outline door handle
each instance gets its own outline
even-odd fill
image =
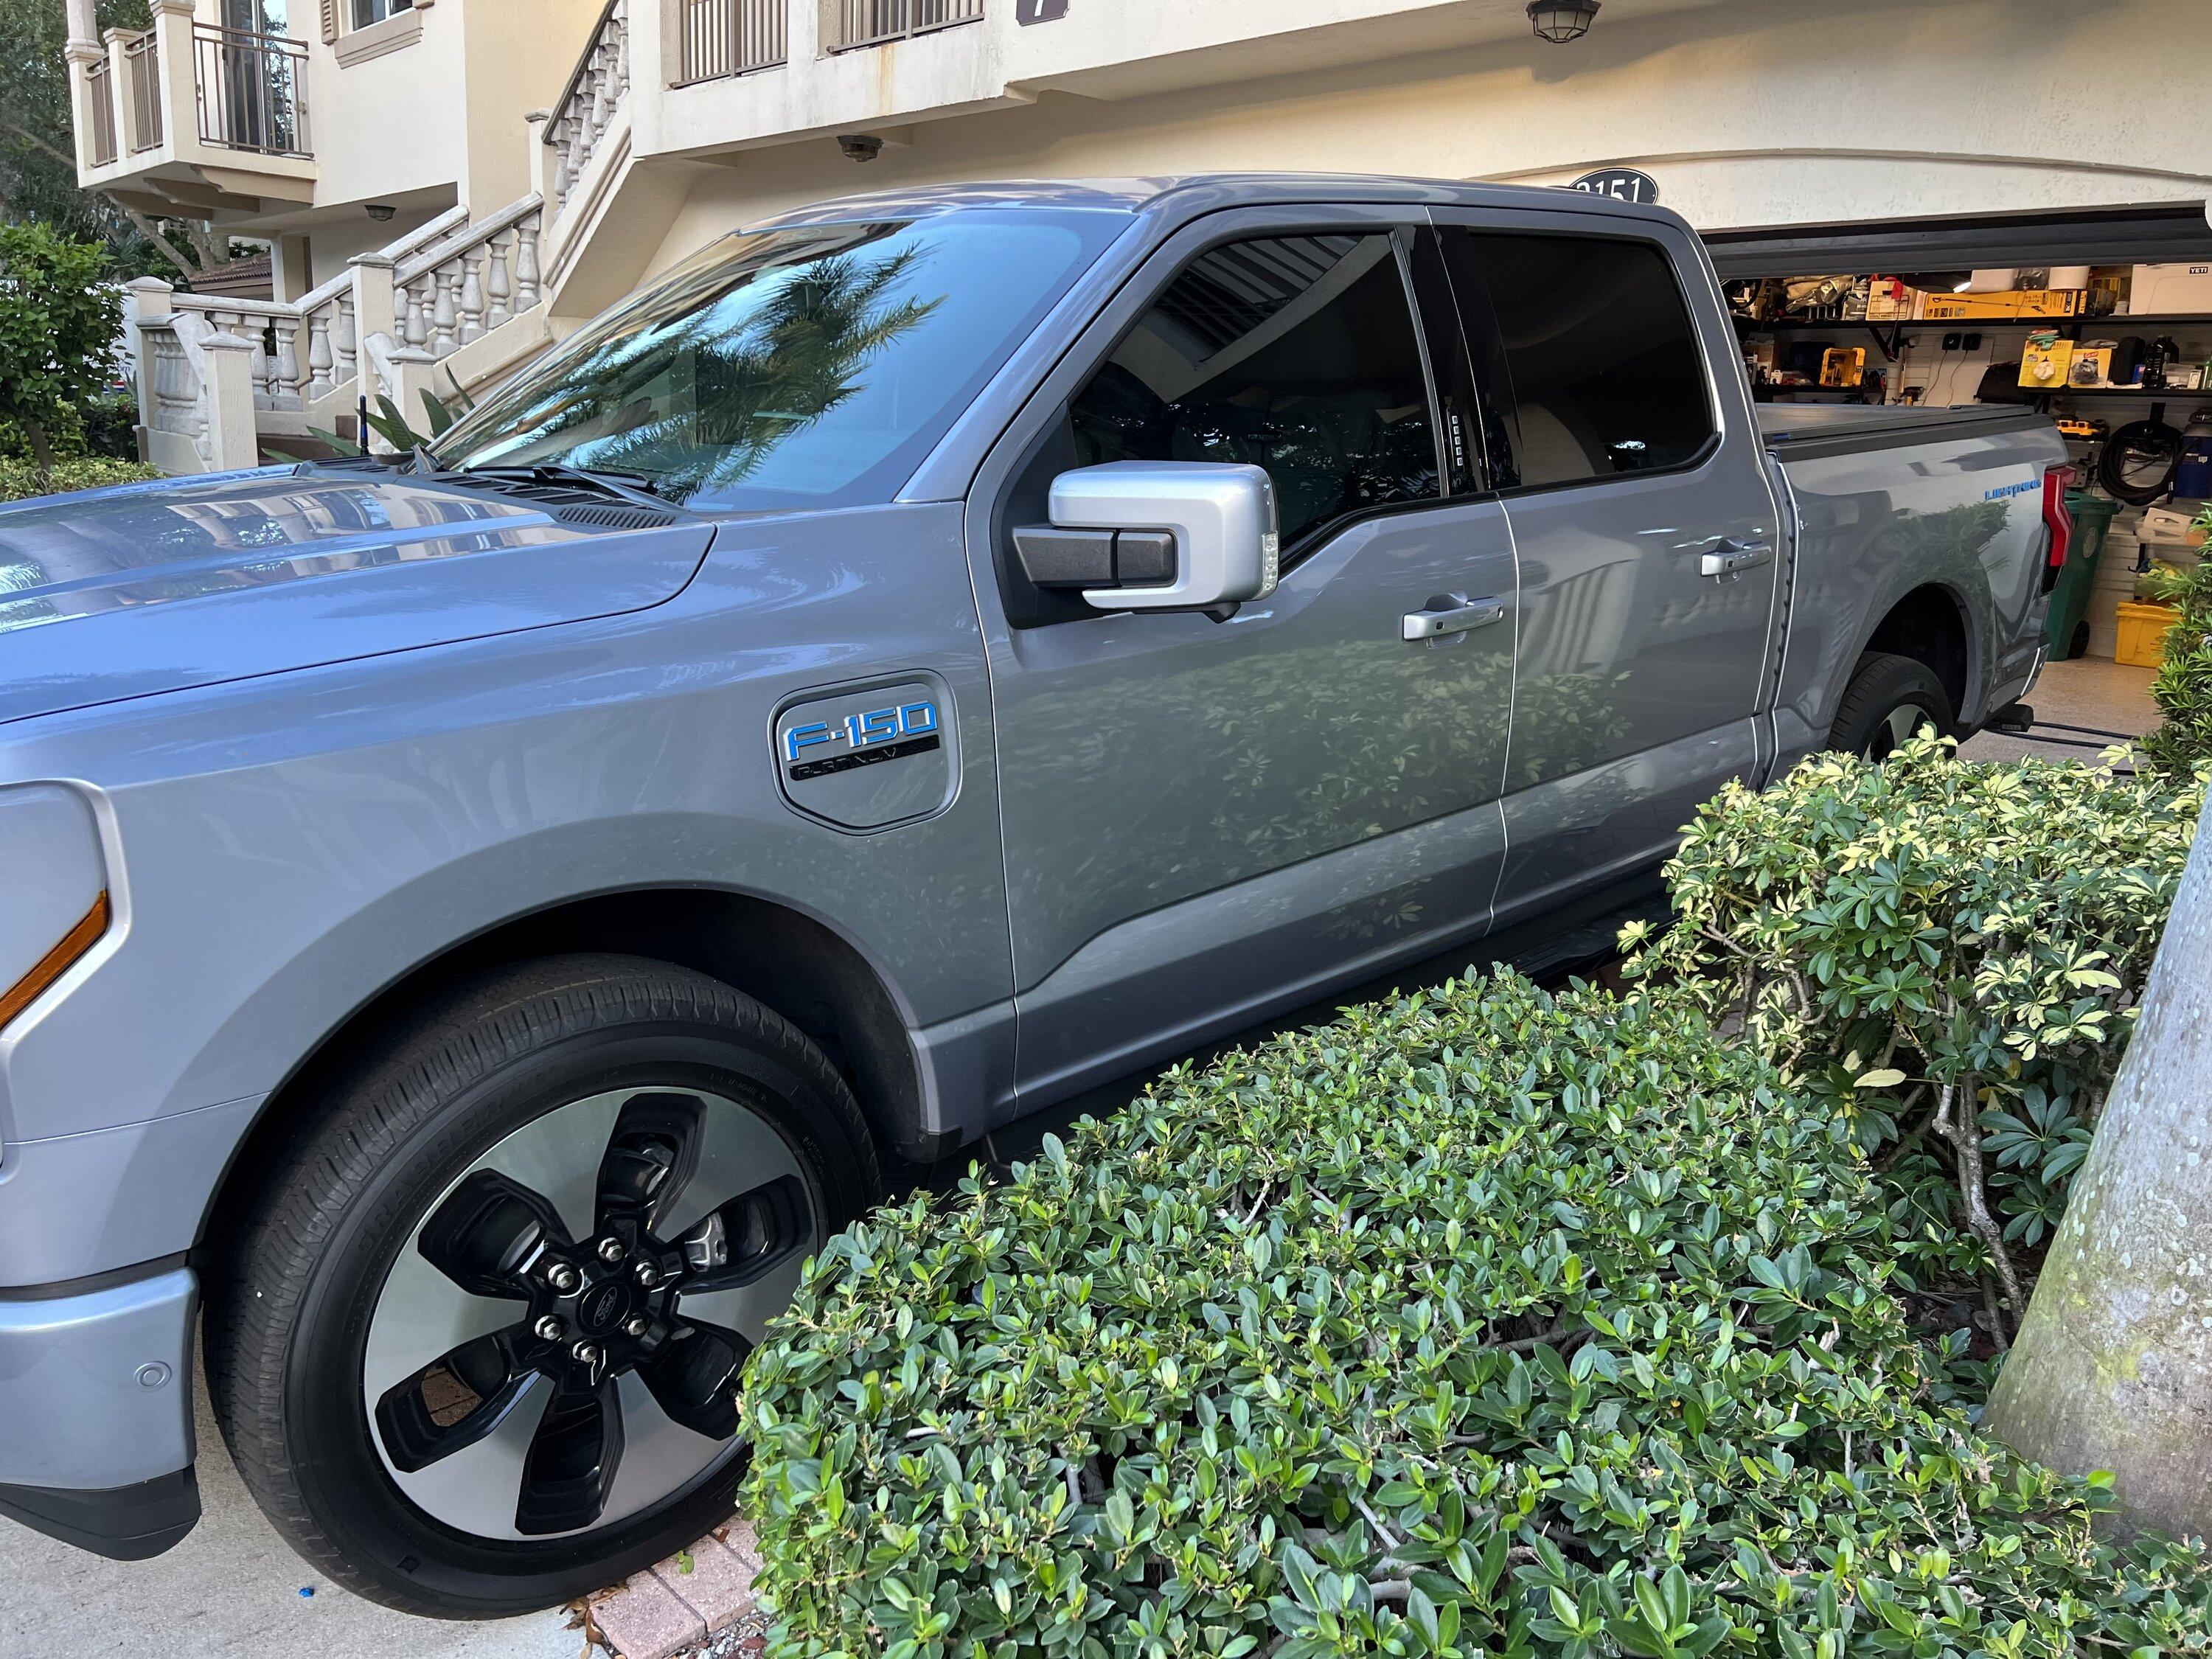
[[[1700,575],[1706,578],[1723,578],[1771,562],[1774,555],[1771,543],[1740,541],[1733,538],[1723,538],[1714,550],[1703,553],[1700,558]]]
[[[1462,594],[1448,594],[1431,599],[1422,609],[1405,614],[1401,619],[1401,638],[1407,641],[1431,640],[1497,623],[1505,617],[1506,606],[1503,600],[1493,597],[1470,600]]]

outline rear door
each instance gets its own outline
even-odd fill
[[[1022,1105],[1030,1108],[1316,994],[1350,976],[1484,929],[1503,856],[1499,807],[1511,692],[1514,575],[1503,507],[1465,489],[1437,410],[1430,351],[1410,298],[1420,210],[1345,206],[1240,210],[1211,216],[1169,240],[1087,333],[986,468],[969,532],[989,643],[1018,996]],[[1103,613],[1025,586],[1010,544],[1012,526],[1041,521],[1051,477],[1078,465],[1131,459],[1255,463],[1271,474],[1282,520],[1284,574],[1275,592],[1222,620],[1190,613]],[[1408,616],[1456,617],[1429,637],[1408,638]]]
[[[1765,690],[1777,590],[1778,522],[1747,398],[1711,367],[1734,364],[1734,343],[1686,234],[1650,222],[1595,220],[1589,215],[1436,210],[1434,215],[1474,364],[1492,476],[1504,499],[1519,560],[1521,605],[1515,702],[1504,805],[1509,848],[1498,907],[1500,922],[1664,853],[1699,804],[1730,778],[1753,775],[1759,759],[1754,717]],[[1704,289],[1693,303],[1678,273],[1688,270]]]

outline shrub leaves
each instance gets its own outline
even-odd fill
[[[1946,1370],[1963,1343],[1924,1354],[1890,1291],[1898,1249],[1846,1119],[1824,1097],[1790,1091],[1751,1043],[1719,1037],[1685,994],[1548,995],[1509,977],[1451,985],[1170,1077],[1111,1123],[1086,1122],[1009,1180],[886,1208],[831,1241],[752,1362],[744,1407],[757,1450],[744,1498],[758,1528],[778,1656],[880,1653],[892,1659],[1328,1655],[2014,1654],[2202,1646],[2204,1588],[2194,1553],[2148,1541],[2118,1553],[2090,1534],[2103,1489],[2021,1464],[1972,1432]]]

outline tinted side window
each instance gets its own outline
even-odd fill
[[[1523,235],[1454,228],[1444,234],[1448,262],[1461,302],[1479,383],[1510,412],[1504,424],[1511,454],[1492,459],[1493,483],[1501,487],[1554,484],[1680,465],[1693,459],[1714,433],[1704,356],[1673,268],[1662,250],[1649,243],[1595,237]]]
[[[1265,467],[1275,484],[1283,541],[1353,511],[1437,496],[1439,482],[1434,424],[1412,318],[1391,237],[1381,233],[1279,237],[1229,244],[1201,255],[1180,274],[1075,398],[1070,412],[1079,465],[1129,459],[1245,462]]]

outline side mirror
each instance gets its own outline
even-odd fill
[[[1239,464],[1130,461],[1078,469],[1055,477],[1049,492],[1050,526],[1016,529],[1015,547],[1030,581],[1042,587],[1079,589],[1085,603],[1103,610],[1207,610],[1267,597],[1278,579],[1279,539],[1273,485],[1263,468]]]

